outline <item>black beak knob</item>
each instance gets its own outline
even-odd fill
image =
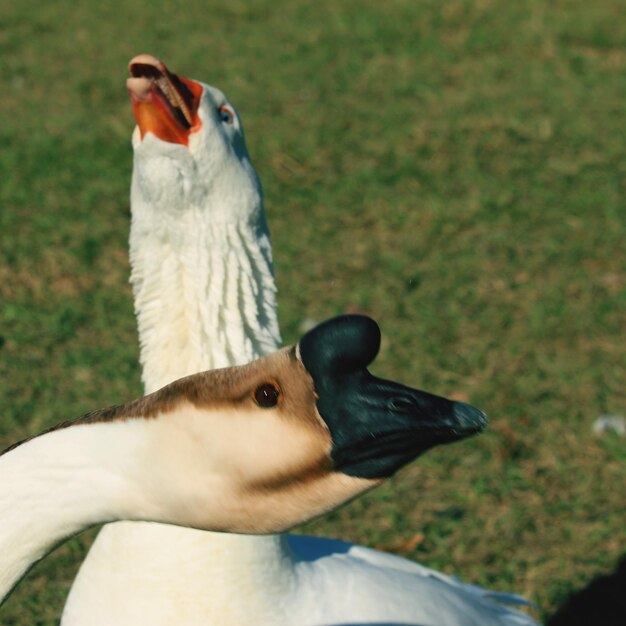
[[[380,347],[381,335],[379,327],[375,321],[368,317],[360,315],[344,315],[324,322],[307,333],[300,341],[300,355],[304,365],[314,379],[324,378],[329,375],[338,376],[365,369],[374,359],[378,353]]]

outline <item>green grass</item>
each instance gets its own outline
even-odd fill
[[[383,326],[384,344],[374,372],[475,403],[493,417],[490,430],[479,438],[429,453],[384,487],[304,529],[386,548],[477,583],[522,592],[538,603],[546,620],[571,593],[614,567],[624,550],[625,439],[593,435],[593,419],[604,413],[625,413],[626,246],[625,193],[626,10],[620,0],[495,2],[488,0],[395,0],[384,3],[345,1],[126,2],[115,5],[24,0],[0,7],[0,446],[87,410],[136,397],[141,391],[127,257],[132,117],[124,86],[126,61],[141,51],[160,55],[174,71],[218,85],[234,100],[245,122],[250,150],[265,186],[268,219],[272,227],[284,340],[295,341],[303,318],[323,319],[348,310],[370,312]],[[55,552],[32,572],[2,609],[1,623],[19,626],[54,624],[93,530]]]

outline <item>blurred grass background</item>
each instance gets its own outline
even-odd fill
[[[127,60],[144,51],[160,56],[173,71],[217,85],[232,98],[244,120],[250,150],[265,187],[267,214],[273,236],[284,341],[297,340],[304,319],[319,320],[346,311],[370,312],[383,327],[384,344],[374,372],[476,404],[493,417],[489,432],[471,441],[430,452],[381,489],[305,529],[388,549],[479,584],[524,593],[540,605],[544,621],[596,576],[612,572],[625,550],[626,438],[593,435],[592,422],[603,413],[625,414],[625,190],[626,8],[621,1],[391,0],[387,2],[168,1],[111,3],[24,0],[0,3],[0,434],[2,446],[87,410],[133,398],[141,393],[127,254],[132,116],[124,85]],[[20,626],[56,624],[69,586],[94,532],[90,531],[61,548],[33,571],[1,610],[0,623]]]

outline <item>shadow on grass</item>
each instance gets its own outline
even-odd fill
[[[546,626],[624,626],[626,622],[626,554],[620,561],[615,571],[611,574],[594,579],[586,588],[572,594],[567,601],[547,623]]]

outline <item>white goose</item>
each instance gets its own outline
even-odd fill
[[[171,74],[159,60],[144,54],[131,60],[129,86],[138,124],[133,136],[135,156],[132,189],[131,263],[145,387],[147,393],[181,376],[212,367],[239,364],[277,347],[280,342],[276,313],[270,242],[263,212],[261,187],[250,162],[239,117],[226,97],[213,87]],[[335,541],[295,536],[252,536],[215,534],[154,524],[122,522],[106,526],[97,537],[72,588],[62,619],[62,626],[169,626],[316,625],[387,622],[446,625],[533,624],[532,620],[492,602],[494,594],[465,585],[401,558]]]
[[[259,533],[282,531],[333,508],[375,486],[401,466],[436,444],[454,441],[481,431],[487,420],[478,409],[373,377],[366,368],[378,351],[380,337],[378,327],[369,317],[344,316],[322,324],[305,335],[297,346],[286,348],[244,366],[219,369],[183,378],[138,401],[89,413],[0,453],[0,604],[28,568],[68,537],[93,524],[120,519],[150,520],[216,531]],[[136,623],[151,623],[146,615]]]

